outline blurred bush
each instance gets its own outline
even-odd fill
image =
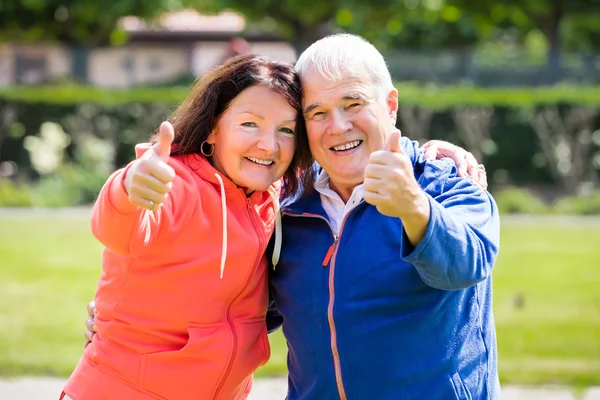
[[[600,190],[597,190],[588,195],[572,196],[565,197],[556,202],[553,208],[555,213],[560,214],[596,215],[600,215]]]
[[[494,198],[498,206],[499,212],[502,214],[545,214],[550,212],[550,208],[539,198],[530,191],[523,188],[510,188],[501,190],[494,194]]]
[[[111,171],[124,165],[134,158],[134,144],[148,140],[162,120],[166,119],[188,92],[187,86],[110,89],[66,84],[52,87],[0,87],[0,114],[6,113],[0,120],[0,161],[15,164],[18,171],[8,178],[20,184],[3,183],[3,193],[17,193],[13,199],[0,200],[0,204],[24,203],[45,204],[76,204],[93,201],[102,184]],[[418,138],[417,131],[411,130],[401,115],[400,127],[408,137],[423,142],[430,139],[447,140],[471,150],[472,143],[465,142],[465,135],[458,131],[455,111],[466,106],[488,106],[494,111],[488,128],[489,137],[482,141],[481,153],[478,157],[486,166],[491,191],[498,187],[535,185],[557,187],[557,179],[548,167],[552,164],[547,158],[532,127],[532,115],[549,104],[565,115],[575,107],[586,106],[600,109],[600,87],[563,85],[548,87],[483,88],[464,86],[434,86],[406,82],[397,84],[400,106],[429,111],[430,119],[421,130],[424,136]],[[503,212],[550,212],[545,205],[524,191],[497,192]],[[592,214],[597,209],[576,196],[555,205],[562,212],[576,212],[571,210],[583,210]],[[600,171],[600,151],[595,169]],[[600,138],[600,130],[591,136]],[[182,82],[188,83],[189,78],[182,77]]]

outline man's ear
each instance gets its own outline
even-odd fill
[[[398,92],[396,88],[392,88],[388,93],[386,99],[386,103],[388,110],[389,115],[392,120],[394,125],[395,125],[397,121],[398,105],[399,107],[398,100]]]

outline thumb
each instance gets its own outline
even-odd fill
[[[166,121],[160,125],[157,142],[152,146],[152,148],[156,154],[160,157],[162,161],[166,162],[167,161],[171,151],[171,146],[174,139],[174,129],[171,123]]]
[[[386,145],[386,150],[391,152],[398,153],[404,153],[403,149],[400,142],[401,135],[400,131],[396,130],[389,135],[388,141]]]

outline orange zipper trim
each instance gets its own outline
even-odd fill
[[[359,206],[357,205],[344,218],[338,235],[335,235],[330,222],[323,216],[316,214],[302,213],[304,214],[282,213],[285,215],[297,217],[305,216],[310,217],[314,217],[322,219],[329,225],[334,238],[334,242],[329,248],[322,264],[325,268],[331,262],[328,282],[329,294],[329,299],[327,316],[330,329],[330,343],[332,354],[337,387],[340,400],[347,400],[341,369],[341,363],[339,355],[339,351],[337,345],[337,333],[333,314],[333,310],[335,301],[335,289],[334,285],[335,267],[335,262],[340,238],[348,216]]]

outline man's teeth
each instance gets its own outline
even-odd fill
[[[258,164],[263,165],[269,166],[273,164],[273,161],[269,160],[264,160],[256,158],[248,157],[247,158],[247,159],[253,162]]]
[[[334,150],[339,151],[347,150],[353,148],[357,147],[361,142],[360,140],[356,140],[342,145],[336,146],[333,147]]]

